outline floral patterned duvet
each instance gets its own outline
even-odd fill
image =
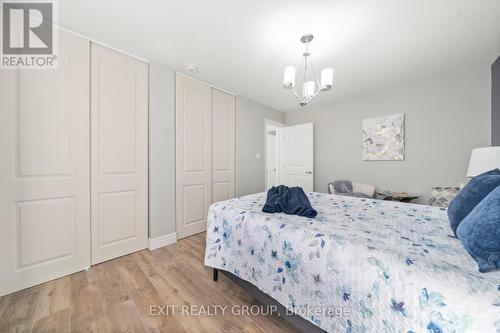
[[[317,193],[307,193],[312,205],[319,213],[314,220],[293,215],[263,213],[261,209],[265,201],[265,192],[213,204],[208,213],[205,265],[228,271],[253,284],[291,310],[329,332],[432,332],[468,332],[475,333],[500,332],[500,272],[478,273],[475,261],[466,253],[458,239],[453,237],[447,219],[446,210],[434,207],[377,200],[356,198]]]

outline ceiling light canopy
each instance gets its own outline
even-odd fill
[[[295,66],[289,66],[285,68],[283,86],[286,89],[291,89],[298,101],[300,106],[304,106],[321,91],[327,91],[332,89],[333,83],[333,69],[331,68],[322,69],[320,79],[317,75],[311,61],[311,55],[308,49],[309,44],[314,38],[312,34],[308,34],[301,37],[300,41],[305,44],[305,51],[303,54],[303,58],[298,70],[297,72]],[[302,93],[299,95],[295,89],[297,81],[302,87]]]

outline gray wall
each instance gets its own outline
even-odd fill
[[[261,192],[265,190],[265,160],[264,156],[265,152],[265,119],[273,120],[279,122],[285,123],[285,114],[253,101],[247,99],[243,97],[237,96],[236,101],[236,195],[239,196],[248,194]],[[257,153],[261,154],[260,159],[255,158]]]
[[[175,139],[174,79],[175,75],[173,70],[155,63],[150,63],[149,68],[149,237],[151,238],[175,232]]]
[[[373,184],[380,188],[398,191],[407,191],[428,194],[432,186],[454,186],[464,181],[470,155],[472,148],[490,145],[491,135],[491,81],[489,68],[475,67],[450,76],[437,78],[362,97],[317,108],[309,108],[300,112],[291,112],[287,114],[287,124],[314,122],[315,138],[315,191],[323,192],[327,191],[327,183],[336,179],[346,179]],[[361,133],[362,119],[399,113],[406,113],[406,161],[362,161],[361,150]]]
[[[500,56],[492,66],[491,70],[492,74],[492,146],[500,146]]]

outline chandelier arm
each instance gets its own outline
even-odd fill
[[[306,104],[311,100],[317,95],[321,92],[321,90],[317,90],[319,91],[316,91],[313,95],[308,98],[304,99],[301,103],[305,105]]]
[[[309,59],[311,69],[315,78],[315,79],[318,89],[319,92],[321,90],[319,77],[318,76],[316,72],[313,64],[311,59]]]
[[[317,90],[313,96],[311,96],[311,100],[313,98],[321,92],[320,88],[318,91]]]
[[[302,101],[302,100],[298,95],[296,92],[295,88],[293,88],[292,91],[294,95],[300,104]]]
[[[299,76],[303,66],[304,62],[304,60],[302,60],[299,66],[298,70],[295,74],[295,83],[296,85],[298,81],[297,80]]]
[[[306,54],[304,57],[304,64],[305,62],[304,71],[304,82],[307,82],[308,80],[308,68],[307,64],[308,60],[308,56]]]
[[[299,83],[298,79],[300,75],[301,71],[304,66],[304,58],[300,63],[299,68],[295,75],[295,84],[292,88],[292,90],[295,96],[299,102],[300,103],[302,99],[302,98],[299,97],[295,88],[296,88],[298,81]]]

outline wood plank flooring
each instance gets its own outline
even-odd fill
[[[250,315],[233,316],[228,309],[225,314],[192,316],[180,313],[180,306],[235,305],[254,305],[258,303],[241,288],[223,275],[219,273],[219,282],[212,282],[212,269],[203,265],[205,242],[205,234],[203,233],[179,241],[175,244],[152,251],[144,250],[94,266],[88,271],[81,272],[14,293],[0,298],[0,332],[176,332],[297,332],[290,324],[278,316]],[[178,305],[176,313],[172,314],[173,310],[163,309],[164,314],[155,306]],[[151,315],[150,309],[157,315]]]

